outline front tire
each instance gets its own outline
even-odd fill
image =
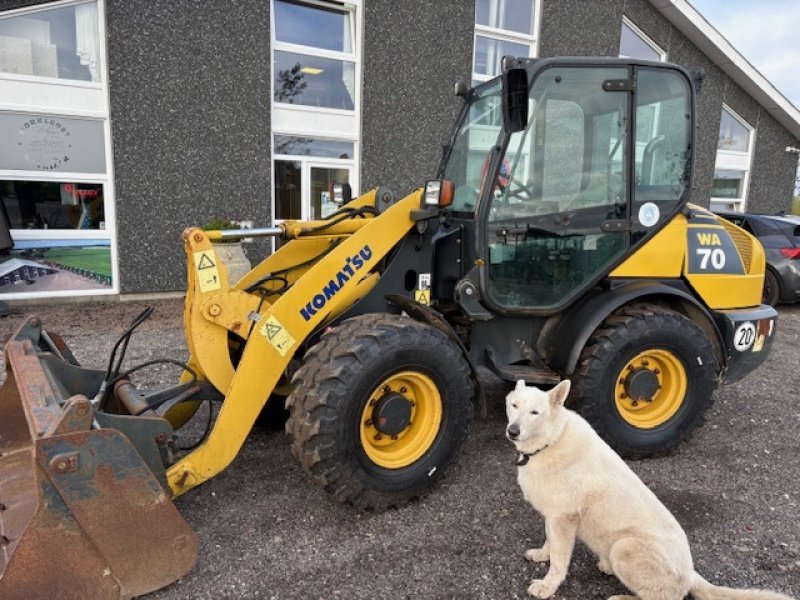
[[[575,377],[571,400],[604,440],[625,458],[641,458],[668,454],[702,424],[706,412],[713,402],[713,392],[717,385],[718,362],[706,333],[695,323],[681,314],[657,306],[626,306],[609,316],[592,336],[583,351]]]
[[[370,314],[348,319],[322,336],[319,342],[307,352],[303,364],[293,378],[294,388],[286,403],[291,414],[285,428],[291,439],[292,452],[311,479],[339,500],[363,509],[378,509],[401,505],[425,493],[445,470],[465,438],[473,409],[471,400],[474,393],[469,367],[459,347],[443,333],[432,327],[402,316]]]

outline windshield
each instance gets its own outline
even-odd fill
[[[452,210],[459,211],[473,212],[477,203],[481,182],[488,167],[489,152],[496,143],[503,123],[500,93],[500,81],[498,80],[487,87],[475,92],[470,99],[470,106],[454,140],[444,171],[444,178],[453,181],[455,186],[455,193]]]

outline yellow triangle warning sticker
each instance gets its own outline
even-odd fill
[[[216,265],[206,253],[203,253],[197,265],[197,269],[200,270],[215,268]]]
[[[285,356],[295,345],[296,341],[293,337],[274,316],[270,316],[259,330],[260,332],[281,356]]]
[[[273,340],[277,334],[278,335],[283,328],[278,325],[272,323],[266,322],[264,328],[264,330],[269,340]]]

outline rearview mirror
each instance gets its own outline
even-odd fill
[[[504,126],[507,133],[514,133],[525,129],[528,119],[528,80],[527,71],[523,68],[510,68],[502,73],[502,103]]]

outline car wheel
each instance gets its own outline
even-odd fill
[[[765,271],[763,292],[762,295],[762,303],[774,306],[779,302],[780,294],[780,284],[778,278],[771,269],[767,268]]]

